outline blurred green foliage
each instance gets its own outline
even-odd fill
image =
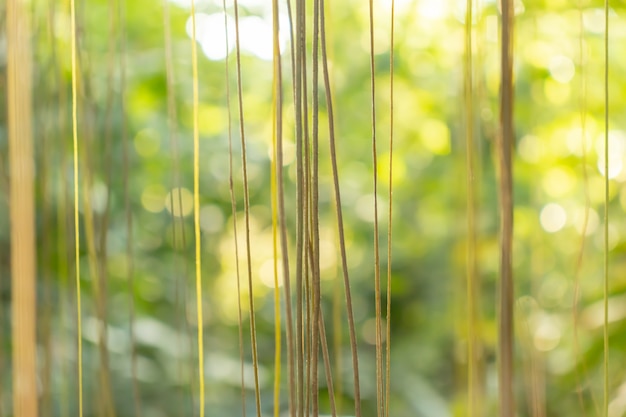
[[[99,233],[106,223],[107,321],[112,387],[118,416],[133,415],[131,372],[130,301],[134,299],[138,378],[145,417],[192,415],[197,403],[196,335],[192,195],[192,79],[189,4],[182,0],[170,3],[177,147],[175,152],[168,126],[166,62],[162,3],[143,1],[122,2],[97,0],[78,3],[80,76],[79,145],[89,153],[91,182],[87,191]],[[439,417],[465,415],[466,369],[466,152],[473,152],[479,167],[474,183],[478,204],[478,255],[481,352],[483,363],[486,415],[496,415],[498,223],[494,144],[498,132],[499,16],[496,1],[482,1],[474,12],[473,53],[475,149],[465,149],[464,66],[464,1],[396,0],[394,104],[391,415]],[[604,72],[602,3],[582,0],[580,7],[564,1],[520,0],[516,2],[515,43],[515,181],[516,381],[519,415],[578,415],[592,411],[602,396],[602,346]],[[229,139],[232,143],[242,295],[247,414],[254,414],[245,274],[243,204],[233,26],[226,49],[221,1],[206,0],[197,2],[200,98],[200,181],[207,415],[241,415],[237,313],[237,269],[229,188]],[[76,333],[72,215],[70,16],[66,2],[31,1],[33,23],[35,124],[38,184],[39,310],[49,321],[50,340],[40,324],[40,370],[51,374],[52,405],[42,415],[76,414]],[[327,27],[342,198],[359,349],[365,416],[375,411],[372,123],[371,118],[368,12],[366,1],[327,2]],[[270,169],[272,119],[271,1],[240,0],[242,85],[250,182],[252,259],[264,415],[271,414],[274,351]],[[623,212],[626,207],[626,127],[622,116],[626,111],[626,56],[620,52],[626,35],[623,4],[614,3],[610,16],[610,225],[610,416],[626,413],[626,239]],[[333,356],[333,366],[339,366],[343,415],[352,413],[350,356],[342,289],[328,140],[326,104],[320,96],[320,188],[322,300]],[[375,1],[376,97],[382,266],[385,281],[389,167],[390,0]],[[291,66],[286,3],[282,2],[285,141],[285,193],[292,265],[295,239],[295,155]],[[86,249],[82,244],[83,321],[86,415],[98,415],[98,324]],[[0,265],[3,278],[9,276],[6,104],[1,100],[0,125],[3,188],[0,197]],[[0,280],[2,307],[2,412],[10,414],[10,280]],[[129,188],[132,230],[134,293],[129,292],[124,184]],[[546,414],[532,414],[532,393],[536,392]],[[0,41],[0,71],[6,72],[6,43]],[[124,168],[124,135],[129,143],[129,169]],[[171,193],[182,201],[182,213],[170,204]],[[286,370],[283,366],[283,409],[286,413]],[[228,24],[233,25],[233,4],[227,1]],[[122,57],[125,62],[125,88],[122,92]],[[322,386],[322,405],[327,408],[327,396]],[[183,223],[184,235],[171,227]]]

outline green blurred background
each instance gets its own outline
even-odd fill
[[[173,148],[168,119],[163,3],[151,1],[77,1],[79,60],[79,139],[86,156],[81,159],[81,215],[85,415],[101,415],[97,316],[83,223],[85,209],[93,213],[101,270],[106,279],[106,323],[113,398],[117,416],[133,416],[130,315],[133,299],[139,387],[144,416],[192,416],[198,403],[192,189],[192,88],[190,4],[184,0],[169,2],[177,146]],[[481,351],[486,415],[495,415],[497,395],[496,347],[497,343],[496,297],[499,257],[498,217],[494,143],[499,128],[499,11],[495,0],[475,3],[472,112],[476,148],[466,148],[464,95],[465,1],[444,0],[396,0],[395,38],[391,362],[391,415],[437,417],[466,415],[466,272],[467,220],[466,154],[470,151],[476,160],[477,238]],[[515,133],[514,181],[515,211],[514,261],[516,314],[516,386],[518,416],[594,415],[602,397],[602,304],[604,193],[604,4],[598,1],[516,0],[515,43]],[[39,358],[42,416],[76,415],[76,297],[74,284],[73,193],[71,114],[70,18],[68,1],[34,0],[30,2],[33,32],[33,84],[37,187]],[[240,271],[246,275],[239,123],[237,114],[233,3],[226,1],[229,35],[227,48],[221,0],[200,0],[195,4],[199,53],[200,187],[207,416],[241,416],[236,256],[229,188],[229,132],[233,145]],[[376,412],[373,207],[368,2],[348,0],[327,3],[327,35],[336,122],[340,180],[359,349],[364,416]],[[270,171],[272,136],[271,1],[240,0],[241,65],[251,209],[252,267],[256,310],[263,415],[271,415],[274,360],[273,264]],[[625,70],[626,7],[613,1],[610,17],[610,227],[610,416],[626,415],[626,225],[622,214],[626,206]],[[350,360],[329,155],[326,106],[320,100],[320,189],[322,302],[343,415],[353,415]],[[390,0],[374,0],[380,239],[383,279],[385,283],[389,168]],[[9,239],[6,102],[0,101],[1,191],[0,195],[1,399],[2,415],[11,415]],[[284,84],[285,196],[292,259],[295,239],[295,143],[287,5],[280,2]],[[245,279],[242,286],[246,411],[255,414]],[[6,90],[6,42],[0,42],[0,85]],[[127,231],[124,185],[128,184],[132,234]],[[287,412],[286,369],[283,365],[283,413]],[[321,409],[328,414],[327,395],[322,381]],[[126,245],[130,237],[133,259],[130,264]],[[124,137],[128,138],[128,162],[125,166]],[[129,272],[133,275],[134,294],[129,291]],[[83,205],[83,193],[90,202],[90,210]],[[541,408],[533,410],[533,394]]]

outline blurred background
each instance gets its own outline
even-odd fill
[[[190,1],[77,1],[78,107],[80,153],[81,278],[85,416],[136,416],[131,357],[136,354],[136,381],[143,417],[189,416],[197,414],[198,394],[193,224],[193,114]],[[626,205],[626,81],[626,56],[620,52],[626,37],[625,6],[615,1],[610,10],[610,170],[604,173],[604,5],[601,1],[521,0],[515,2],[515,147],[514,166],[515,382],[518,416],[596,415],[602,402],[604,181],[610,179],[609,231],[610,259],[610,416],[626,416],[626,226],[623,214]],[[465,0],[395,0],[393,202],[390,415],[441,417],[467,415],[467,299],[468,191],[476,198],[477,315],[473,321],[479,337],[478,369],[485,416],[495,414],[497,399],[497,299],[499,256],[499,218],[494,146],[498,130],[500,71],[500,16],[497,1],[475,1],[471,28],[473,87],[469,112],[464,98]],[[234,416],[255,413],[246,271],[241,150],[236,94],[234,2],[215,0],[196,1],[199,90],[200,181],[206,406],[208,416]],[[77,330],[74,254],[71,98],[71,38],[69,1],[33,0],[27,3],[32,33],[33,123],[36,158],[38,362],[41,416],[77,415]],[[374,259],[374,198],[378,201],[382,282],[386,286],[389,169],[391,0],[373,1],[379,189],[374,197],[371,131],[369,12],[367,1],[346,0],[326,3],[326,34],[335,114],[338,166],[360,362],[363,414],[372,416],[376,409]],[[250,196],[251,260],[263,416],[272,414],[274,369],[274,291],[270,163],[272,156],[272,8],[269,0],[239,0],[242,91]],[[322,302],[340,415],[353,415],[352,371],[328,142],[327,113],[320,81],[320,257]],[[0,100],[0,415],[11,415],[10,254],[7,122],[7,100]],[[291,263],[295,263],[296,169],[288,3],[281,1],[279,18],[284,81],[284,189]],[[241,397],[238,306],[242,306],[245,401]],[[0,32],[0,91],[6,91],[6,39],[3,28]],[[233,148],[233,181],[237,210],[233,220],[229,183],[229,142]],[[467,188],[467,154],[477,163],[472,191]],[[286,365],[281,374],[283,414],[288,412]],[[320,378],[321,412],[330,414],[324,378]],[[473,121],[474,147],[465,146],[467,113]],[[312,5],[307,5],[309,72],[311,63]],[[237,270],[241,273],[241,293],[237,291]],[[0,29],[7,23],[2,9]]]

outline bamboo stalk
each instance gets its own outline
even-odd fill
[[[480,289],[478,278],[477,249],[477,218],[476,161],[476,145],[474,115],[474,93],[475,83],[473,75],[474,66],[473,57],[475,52],[472,37],[472,24],[474,17],[473,0],[466,0],[465,31],[464,92],[465,136],[466,156],[465,160],[466,168],[466,214],[467,218],[466,269],[466,316],[467,338],[467,407],[469,416],[478,416],[482,415],[481,405],[482,401],[481,394],[480,355],[480,336],[478,327],[479,295]]]
[[[31,64],[30,28],[24,2],[17,0],[9,0],[7,4],[7,91],[10,179],[11,267],[12,290],[13,388],[13,399],[14,415],[20,417],[38,416],[36,369],[36,307],[35,284],[36,262],[35,236],[34,165],[32,135]]]

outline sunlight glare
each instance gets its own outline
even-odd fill
[[[272,36],[272,25],[261,18],[256,16],[251,16],[240,19],[240,34],[241,48],[246,51],[251,53],[264,60],[271,60],[273,55]]]
[[[234,39],[234,23],[230,16],[226,16],[228,29],[228,47],[226,43],[226,35],[224,23],[224,13],[216,13],[212,14],[200,13],[196,13],[196,39],[208,59],[213,60],[223,60],[232,50],[235,43],[232,39]],[[186,31],[189,37],[192,38],[192,19],[189,17],[186,24]]]
[[[271,16],[272,10],[272,2],[265,0],[239,0],[238,3],[240,8],[242,7],[249,10],[253,10],[256,12],[260,12],[269,17]],[[281,0],[279,7],[283,8],[286,6]]]
[[[447,16],[449,7],[448,1],[444,0],[433,1],[431,0],[420,0],[417,7],[418,11],[418,15],[428,20],[442,20]]]

